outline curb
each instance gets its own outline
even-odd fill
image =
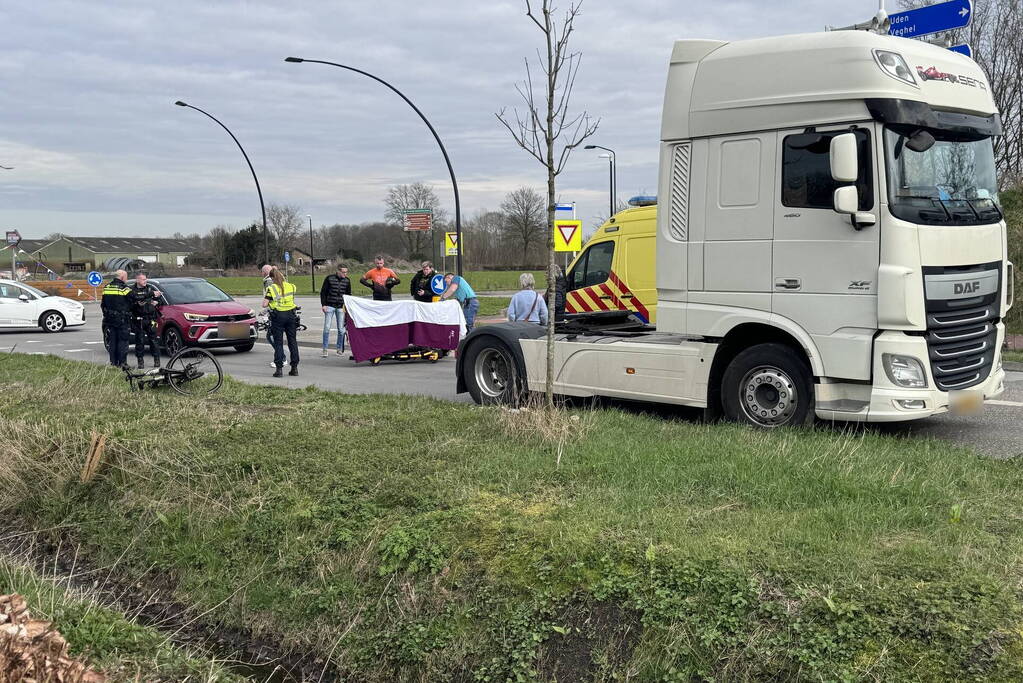
[[[1003,361],[1002,365],[1004,370],[1009,371],[1019,372],[1023,372],[1023,362],[1009,361]]]

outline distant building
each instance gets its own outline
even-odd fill
[[[81,237],[62,235],[55,240],[22,240],[19,248],[32,256],[35,260],[60,273],[69,272],[87,272],[91,270],[104,270],[104,264],[115,258],[137,259],[147,263],[158,263],[169,269],[183,266],[188,256],[198,250],[198,244],[187,240],[160,238]],[[26,263],[30,270],[33,265]]]

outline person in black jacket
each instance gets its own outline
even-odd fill
[[[424,261],[421,265],[421,269],[412,277],[410,292],[414,300],[422,302],[432,302],[435,295],[430,285],[431,279],[437,274],[430,261]]]
[[[133,307],[133,319],[136,337],[135,350],[138,370],[144,368],[145,345],[148,341],[154,364],[154,368],[160,368],[160,361],[159,342],[157,332],[157,320],[159,316],[158,306],[161,294],[159,290],[147,281],[147,274],[139,273],[134,284],[131,288],[131,296]]]
[[[322,357],[327,357],[331,327],[336,323],[337,335],[337,355],[343,354],[345,346],[344,339],[344,303],[343,296],[351,294],[351,283],[348,273],[348,268],[339,263],[337,267],[337,272],[326,277],[322,285],[320,293],[321,308],[324,313],[324,320],[322,340]]]
[[[109,354],[110,365],[117,367],[126,367],[131,323],[133,315],[131,288],[126,284],[127,274],[125,270],[117,270],[113,279],[103,289],[101,301],[101,308],[103,320],[102,326]]]
[[[554,319],[556,323],[565,319],[565,314],[567,290],[567,280],[560,266],[554,265],[555,273],[554,294],[555,298]]]

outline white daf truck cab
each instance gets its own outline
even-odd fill
[[[862,31],[838,31],[733,42],[686,40],[676,42],[669,67],[662,122],[656,241],[657,330],[596,330],[565,323],[555,336],[555,393],[571,396],[602,396],[694,406],[763,427],[806,423],[814,418],[870,422],[918,419],[959,407],[971,409],[1004,391],[1000,356],[1005,314],[1012,303],[1012,266],[1007,260],[1006,229],[998,203],[992,142],[1001,126],[985,75],[972,59],[927,43]],[[480,403],[516,401],[524,390],[543,391],[546,371],[546,341],[539,325],[509,323],[478,328],[465,338],[458,361],[458,386]]]

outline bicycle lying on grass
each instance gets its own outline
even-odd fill
[[[200,348],[186,347],[174,354],[165,366],[146,370],[133,370],[124,365],[122,369],[132,391],[142,391],[164,385],[168,385],[178,393],[190,396],[204,396],[211,395],[219,390],[223,382],[222,368],[216,358],[209,352]]]

